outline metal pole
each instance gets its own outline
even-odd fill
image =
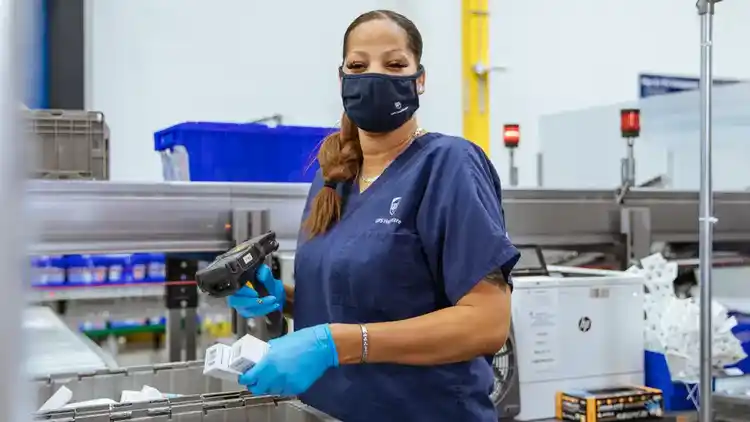
[[[543,153],[539,152],[537,155],[537,187],[543,187],[544,184],[543,179]]]
[[[627,182],[630,187],[635,187],[636,183],[636,179],[635,175],[636,171],[636,165],[634,151],[634,138],[627,138]]]
[[[508,148],[509,156],[509,171],[510,185],[514,187],[518,186],[518,169],[515,164],[515,156],[514,154],[515,148]]]
[[[713,384],[712,361],[712,317],[711,313],[712,285],[712,249],[713,227],[715,220],[713,216],[712,165],[712,69],[713,62],[712,49],[714,4],[721,0],[698,0],[697,7],[701,22],[701,61],[700,84],[701,162],[700,166],[701,174],[699,216],[700,236],[699,243],[700,287],[700,409],[699,422],[712,422],[712,388]]]
[[[22,315],[29,267],[25,267],[29,227],[24,220],[26,204],[25,182],[26,164],[25,146],[30,141],[19,135],[17,121],[20,116],[21,104],[17,87],[22,86],[18,78],[20,74],[18,66],[24,58],[21,54],[21,47],[28,47],[25,38],[28,34],[31,2],[6,0],[0,0],[0,202],[3,206],[0,215],[0,268],[3,268],[3,293],[0,297],[0,331],[4,340],[2,356],[0,360],[0,421],[29,421],[32,410],[30,385],[26,382],[26,340],[22,326]]]

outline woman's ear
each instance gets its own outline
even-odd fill
[[[420,96],[423,94],[425,90],[425,74],[423,73],[417,80],[416,82],[417,92]]]

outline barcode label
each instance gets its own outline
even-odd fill
[[[243,260],[246,265],[253,261],[254,259],[252,252],[248,252],[243,258]]]
[[[217,358],[218,352],[219,351],[215,348],[209,350],[205,360],[206,360],[206,366],[210,366],[214,364]]]

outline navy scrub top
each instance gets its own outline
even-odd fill
[[[295,259],[295,294],[294,321],[296,329],[327,323],[373,323],[401,320],[426,314],[455,304],[489,273],[502,269],[506,280],[520,255],[507,236],[504,222],[499,177],[484,152],[470,141],[437,133],[428,133],[414,141],[367,190],[360,194],[355,183],[339,187],[345,201],[341,220],[325,234],[309,239],[301,233]],[[489,396],[493,385],[493,373],[488,359],[480,357],[466,362],[432,366],[385,364],[346,365],[329,370],[300,398],[305,403],[346,422],[401,421],[496,422],[498,416]],[[306,217],[310,202],[323,184],[319,173],[311,187],[305,212]],[[452,338],[445,338],[445,347],[451,347]]]

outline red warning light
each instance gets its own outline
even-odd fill
[[[622,109],[621,112],[621,129],[622,137],[627,138],[634,138],[639,136],[641,127],[640,126],[640,109]]]
[[[510,148],[515,148],[518,146],[520,139],[520,126],[517,124],[506,124],[503,128],[503,139],[505,147]]]

